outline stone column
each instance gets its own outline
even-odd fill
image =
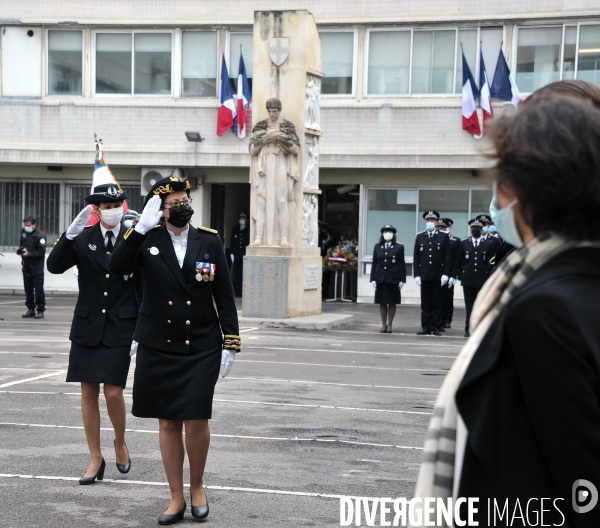
[[[243,315],[251,317],[287,318],[321,313],[321,259],[318,243],[319,143],[322,134],[320,126],[321,42],[313,16],[308,11],[259,11],[254,14],[253,132],[250,144],[251,160],[250,180],[251,188],[251,245],[247,248],[244,269]]]

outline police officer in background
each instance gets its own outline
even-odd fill
[[[441,218],[438,224],[438,228],[443,232],[447,234],[450,240],[452,260],[452,270],[447,287],[443,288],[445,292],[445,301],[442,316],[442,326],[441,331],[447,328],[451,328],[451,324],[453,317],[454,285],[457,281],[458,271],[458,261],[460,253],[460,245],[461,239],[453,235],[451,231],[453,224],[453,220],[449,218]]]
[[[130,209],[128,211],[123,214],[123,226],[128,229],[135,226],[139,220],[140,215],[137,211]]]
[[[490,228],[493,224],[492,220],[490,216],[486,214],[481,214],[474,219],[477,220],[482,224],[482,238],[491,242],[493,247],[496,249],[501,245],[501,241],[498,237],[492,236],[492,231],[490,231]]]
[[[31,216],[27,216],[23,221],[23,227],[21,233],[20,246],[16,253],[22,257],[22,267],[24,286],[26,297],[26,304],[28,311],[21,317],[40,319],[44,318],[45,304],[45,296],[43,287],[44,281],[44,265],[46,246],[46,235],[37,228],[35,218]],[[35,292],[35,303],[34,300],[34,290]],[[35,311],[37,305],[37,315]]]
[[[244,212],[240,212],[238,216],[239,224],[233,227],[230,242],[230,255],[232,266],[232,274],[235,296],[240,298],[243,294],[243,270],[244,260],[243,258],[246,253],[246,248],[250,242],[249,226],[247,224],[247,216]]]
[[[490,261],[494,255],[495,247],[495,243],[488,240],[483,236],[483,224],[476,218],[469,222],[471,236],[460,243],[460,252],[458,264],[459,275],[459,279],[463,288],[466,311],[465,334],[465,338],[470,336],[469,324],[471,312],[476,299],[479,292],[490,275],[492,270],[492,266]]]
[[[416,335],[441,335],[442,319],[442,312],[444,301],[444,293],[442,289],[447,285],[452,271],[452,259],[450,241],[448,235],[439,231],[436,226],[440,216],[436,211],[427,211],[422,215],[426,222],[426,231],[419,233],[416,238],[414,250],[413,265],[413,271],[415,282],[421,287],[421,318],[422,330]]]

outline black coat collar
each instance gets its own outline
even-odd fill
[[[87,234],[87,241],[85,244],[85,249],[90,252],[97,261],[108,271],[107,262],[108,256],[106,252],[106,248],[102,234],[99,222],[92,227],[83,231]],[[123,226],[121,226],[117,237],[114,243],[115,247],[123,238],[124,230]],[[91,249],[95,246],[95,250]]]

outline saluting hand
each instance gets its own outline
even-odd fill
[[[134,229],[140,234],[144,235],[149,231],[156,226],[163,214],[161,210],[161,199],[158,195],[154,195],[148,202],[144,208],[139,220]]]
[[[87,224],[91,214],[92,210],[92,205],[87,205],[77,216],[73,221],[67,230],[65,235],[67,239],[72,240],[76,238],[83,231]]]

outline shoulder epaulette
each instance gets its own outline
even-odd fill
[[[214,234],[218,234],[218,231],[214,229],[202,226],[198,226],[198,229]]]
[[[83,228],[85,229],[90,228],[94,226],[92,225],[88,225]]]
[[[163,224],[159,224],[161,223],[157,224],[151,229],[156,229],[162,227]]]

